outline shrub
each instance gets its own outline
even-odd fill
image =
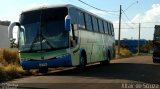
[[[120,51],[119,55],[118,53],[118,50],[116,50],[116,52],[117,58],[121,58],[130,57],[132,56],[132,53],[126,48],[122,48],[121,46]]]
[[[20,65],[16,64],[12,65],[14,64],[10,64],[6,66],[1,66],[0,69],[0,83],[5,81],[15,79],[15,78],[19,78],[25,76],[29,76],[35,74],[35,72],[33,71],[27,71],[29,72],[24,71]]]
[[[6,80],[6,73],[4,71],[4,67],[1,66],[0,69],[0,84],[1,82]]]
[[[21,77],[24,73],[25,75],[25,71],[18,65],[8,64],[10,65],[8,65],[4,67],[4,71],[7,73],[8,77],[8,79],[11,79]]]
[[[20,67],[19,60],[18,51],[14,49],[4,49],[0,48],[0,83],[5,81],[13,79],[22,77],[23,76],[27,76],[32,75],[36,73],[36,71],[24,71],[21,66]]]
[[[14,64],[18,64],[19,62],[19,60],[18,51],[14,49],[0,49],[0,55],[1,53],[0,57],[0,61],[3,65]]]

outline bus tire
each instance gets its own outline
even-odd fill
[[[86,65],[86,57],[85,56],[81,56],[80,58],[81,64],[79,64],[83,67],[87,66]]]
[[[100,61],[100,65],[109,65],[110,64],[111,56],[109,52],[108,52],[106,60],[102,61]]]
[[[80,65],[76,66],[76,68],[81,69],[85,69],[87,62],[86,54],[83,52],[82,51],[82,55],[80,57]]]
[[[48,72],[48,68],[40,68],[39,71],[39,73],[47,73]]]

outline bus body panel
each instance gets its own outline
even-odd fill
[[[48,52],[37,52],[33,53],[35,52],[27,53],[22,53],[24,52],[20,53],[22,52],[19,53],[20,58],[22,58],[22,60],[25,59],[29,58],[30,59],[38,60],[42,58],[43,56],[43,59],[49,59],[55,57],[60,56],[67,53],[67,50],[65,49],[61,50],[57,50]]]
[[[38,69],[42,67],[50,68],[61,67],[59,66],[63,67],[72,66],[71,55],[67,54],[67,55],[60,57],[56,57],[44,60],[28,60],[26,61],[22,59],[21,60],[20,62],[23,68],[23,69],[27,70],[32,69]]]

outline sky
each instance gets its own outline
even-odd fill
[[[94,14],[96,14],[101,17],[112,22],[113,22],[115,30],[115,38],[118,39],[118,33],[119,17],[120,5],[122,5],[122,20],[121,39],[127,38],[128,39],[138,39],[139,25],[140,22],[141,24],[141,39],[152,40],[153,38],[154,30],[154,26],[156,25],[160,25],[160,0],[81,0],[88,4],[105,11],[101,11],[88,6],[84,4],[78,0],[2,0],[0,6],[0,20],[4,21],[7,20],[12,22],[17,21],[19,20],[19,16],[22,11],[27,9],[41,6],[46,5],[68,4],[71,4],[82,8],[93,13]]]

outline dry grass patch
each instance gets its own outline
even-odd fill
[[[18,51],[14,49],[4,49],[0,48],[0,82],[2,82],[13,79],[22,77],[27,75],[31,75],[34,73],[31,71],[27,71],[27,72],[23,70],[19,63],[19,60]]]
[[[14,49],[0,49],[0,63],[4,64],[2,65],[14,64],[18,64],[19,63],[19,59],[18,50]]]
[[[120,48],[120,53],[118,55],[118,50],[116,50],[116,58],[124,58],[133,56],[131,52],[126,48]]]
[[[33,75],[33,72],[31,71],[24,71],[20,65],[14,65],[16,64],[12,65],[14,64],[10,64],[6,66],[1,66],[0,69],[0,82],[5,82],[3,81],[11,80],[16,78],[20,78],[24,76],[28,76]]]

